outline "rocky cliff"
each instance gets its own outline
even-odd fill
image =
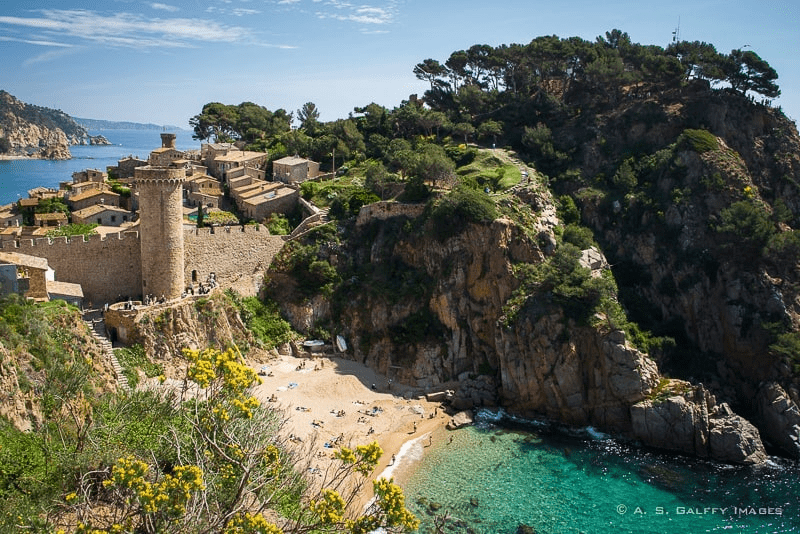
[[[622,331],[575,322],[546,293],[527,295],[513,322],[505,320],[507,304],[521,284],[515,270],[521,265],[539,265],[554,251],[557,218],[549,192],[532,187],[517,191],[517,196],[507,201],[511,209],[528,213],[526,227],[504,216],[486,224],[467,224],[446,239],[437,239],[428,215],[367,218],[339,227],[341,240],[326,232],[317,237],[317,258],[334,266],[344,277],[341,285],[331,297],[296,298],[301,292],[296,279],[279,266],[288,258],[279,258],[272,268],[269,291],[279,301],[297,329],[309,332],[323,324],[348,338],[353,356],[398,382],[425,392],[449,387],[455,390],[454,407],[461,409],[477,406],[502,406],[516,415],[548,418],[573,425],[592,425],[661,448],[695,453],[730,462],[757,463],[767,458],[757,430],[731,411],[709,414],[705,398],[682,400],[690,411],[707,414],[689,419],[664,407],[673,400],[654,397],[662,378],[655,362],[628,341]],[[682,442],[696,435],[714,436],[715,446],[688,450]],[[682,439],[658,430],[650,421],[658,417]],[[739,432],[746,425],[749,433]],[[725,447],[715,445],[722,439]]]
[[[90,136],[86,130],[63,112],[24,103],[8,93],[0,89],[0,139],[3,143],[0,147],[0,154],[45,159],[70,159],[69,146],[79,144],[110,144],[103,136]]]

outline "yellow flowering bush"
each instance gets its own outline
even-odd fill
[[[222,534],[283,534],[283,531],[275,525],[266,520],[262,514],[255,514],[245,513],[235,515],[224,529]]]
[[[330,526],[340,523],[344,518],[346,505],[340,494],[336,490],[324,489],[322,492],[321,499],[311,502],[310,507],[312,512],[316,514],[322,524]]]

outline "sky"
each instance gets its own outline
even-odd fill
[[[587,0],[559,2],[535,0],[159,0],[57,0],[4,0],[0,6],[0,87],[26,103],[59,109],[74,117],[175,125],[189,129],[188,121],[209,101],[234,105],[250,101],[272,110],[281,108],[296,112],[306,101],[315,103],[324,122],[346,117],[356,108],[374,102],[392,109],[413,94],[421,95],[429,85],[413,76],[413,66],[429,57],[444,62],[452,52],[478,44],[526,44],[541,35],[576,36],[591,40],[616,28],[628,33],[635,43],[668,46],[676,29],[681,40],[710,42],[722,53],[739,47],[755,51],[778,72],[782,96],[775,101],[791,119],[800,119],[800,3],[795,0],[690,0],[658,1]]]

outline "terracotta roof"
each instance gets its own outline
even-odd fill
[[[38,206],[39,200],[40,199],[32,198],[27,198],[19,200],[20,206],[25,207],[33,207]]]
[[[109,195],[113,197],[119,197],[119,195],[108,189],[91,189],[74,196],[73,196],[68,199],[69,201],[74,202],[82,200],[93,197],[99,195]]]
[[[42,213],[34,214],[34,220],[51,221],[57,221],[61,220],[66,221],[67,219],[67,215],[61,212],[55,212],[53,213]]]
[[[112,211],[118,213],[130,214],[131,213],[127,210],[113,206],[107,206],[103,204],[97,204],[82,209],[74,211],[72,215],[79,218],[83,218],[101,213],[102,212]]]

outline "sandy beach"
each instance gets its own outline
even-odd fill
[[[254,364],[254,368],[260,372],[263,383],[255,388],[255,394],[259,400],[285,410],[289,419],[284,432],[305,443],[315,443],[313,466],[324,470],[334,449],[328,446],[353,446],[377,441],[385,453],[372,478],[397,476],[396,469],[405,471],[420,458],[424,449],[432,445],[435,436],[441,440],[441,430],[450,419],[439,403],[428,402],[424,399],[407,399],[402,396],[410,388],[389,383],[386,377],[357,362],[329,356],[316,356],[312,358],[299,358],[291,356],[281,356],[264,364]],[[372,496],[364,495],[364,502]]]

